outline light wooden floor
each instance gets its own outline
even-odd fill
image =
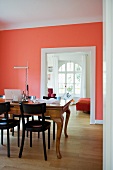
[[[29,146],[29,138],[26,138],[26,140],[22,158],[18,158],[19,148],[18,149],[17,144],[16,131],[14,137],[10,136],[11,138],[10,144],[11,146],[11,156],[9,159],[7,156],[6,139],[6,135],[4,135],[4,146],[0,145],[0,170],[102,170],[102,133],[103,129],[102,125],[90,125],[89,122],[89,114],[80,112],[79,111],[76,115],[75,106],[71,106],[71,114],[68,126],[68,132],[69,136],[66,140],[63,132],[62,135],[60,148],[61,146],[62,159],[57,159],[55,149],[55,143],[52,138],[52,130],[51,133],[51,149],[47,150],[48,160],[46,161],[44,160],[43,153],[42,142],[42,138],[38,139],[37,134],[33,134],[33,146],[31,149]]]

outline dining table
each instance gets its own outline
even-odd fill
[[[63,127],[64,125],[64,133],[66,138],[68,138],[67,129],[69,119],[70,115],[70,111],[69,107],[72,101],[72,99],[70,100],[66,100],[62,99],[58,102],[48,103],[46,103],[46,111],[45,116],[50,116],[51,120],[52,120],[56,123],[57,127],[56,138],[56,154],[58,159],[61,159],[62,157],[60,150],[60,141]],[[20,111],[20,109],[19,102],[14,102],[11,100],[0,99],[0,102],[6,101],[5,102],[9,101],[10,103],[11,109],[10,107],[10,111],[9,113],[11,117],[14,114],[21,114]],[[27,101],[28,105],[29,104],[33,101]],[[64,122],[64,113],[66,113],[65,120]],[[45,102],[44,99],[43,102]]]

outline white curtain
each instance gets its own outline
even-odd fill
[[[52,80],[53,86],[52,84],[53,90],[53,91],[57,96],[58,94],[58,56],[52,56],[53,58],[53,74],[52,78],[53,82]]]
[[[82,71],[81,84],[81,89],[80,96],[81,98],[85,98],[86,96],[86,55],[82,55]]]

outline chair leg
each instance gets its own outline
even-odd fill
[[[40,138],[40,132],[38,132],[38,138]],[[40,121],[40,116],[38,116],[38,120]]]
[[[28,132],[27,130],[27,135],[26,135],[28,138]]]
[[[48,149],[50,149],[50,127],[48,130]]]
[[[9,133],[9,129],[7,129],[7,156],[10,157],[10,144]]]
[[[24,145],[25,135],[25,130],[23,130],[22,135],[21,148],[20,146],[19,158],[23,157],[22,156],[23,149]]]
[[[14,126],[12,129],[12,136],[14,136]]]
[[[28,123],[29,119],[27,116],[27,121]],[[27,130],[27,135],[26,135],[28,138],[28,132]]]
[[[32,131],[30,131],[30,147],[32,147]]]
[[[53,120],[53,140],[55,140],[55,122]]]
[[[18,148],[20,145],[20,124],[19,122],[18,129]]]
[[[1,129],[1,145],[3,145],[3,129]]]
[[[46,148],[45,137],[45,132],[42,132],[43,138],[43,143],[44,155],[45,160],[47,160]]]
[[[38,138],[40,138],[40,132],[38,132]]]
[[[34,116],[32,116],[32,121],[34,121]]]
[[[12,129],[12,136],[14,136],[14,126]],[[13,118],[14,120],[14,116],[13,114]]]

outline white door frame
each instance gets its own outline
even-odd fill
[[[96,79],[95,75],[96,69],[96,48],[95,46],[92,46],[88,47],[73,47],[57,48],[42,48],[41,51],[41,78],[40,93],[40,97],[44,96],[47,92],[46,91],[47,87],[46,89],[47,82],[46,84],[47,78],[47,54],[53,53],[57,53],[74,52],[81,52],[88,53],[90,57],[90,97],[91,99],[90,110],[91,108],[90,113],[90,124],[95,124],[95,91]]]
[[[103,125],[103,170],[113,170],[113,30],[113,0],[103,0],[103,40],[103,62],[103,76],[104,74],[103,81],[103,122],[104,120]]]

